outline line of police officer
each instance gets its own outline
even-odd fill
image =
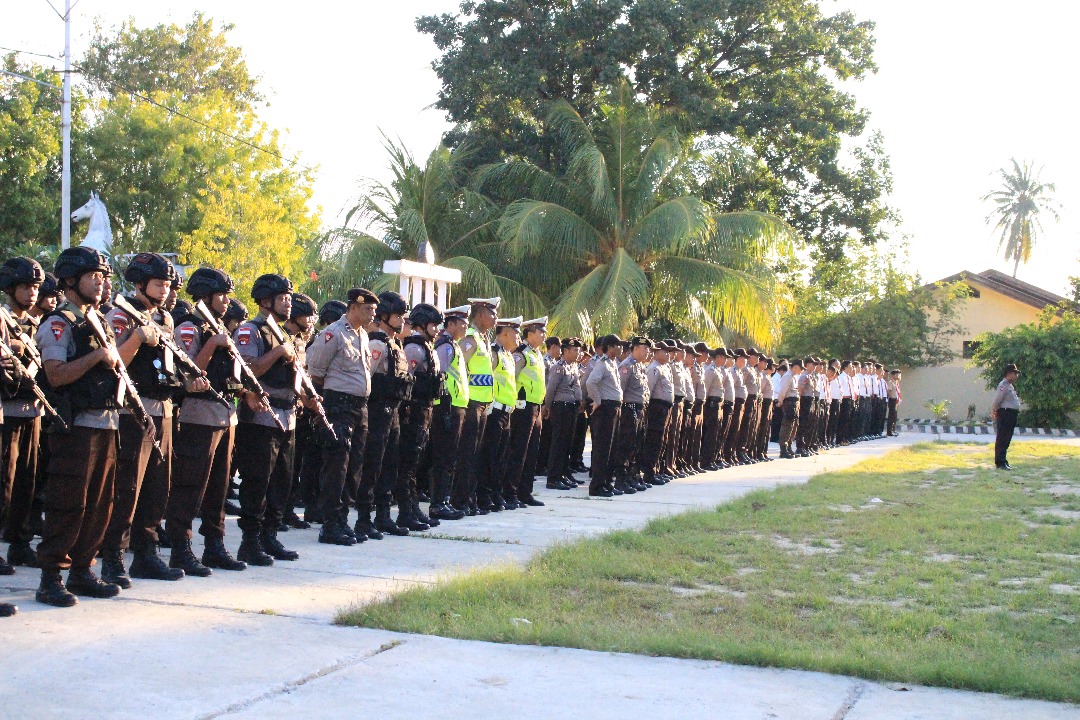
[[[171,262],[154,252],[134,255],[123,272],[134,292],[112,299],[109,261],[93,249],[78,247],[61,252],[51,277],[33,260],[17,257],[0,266],[0,288],[10,300],[0,319],[0,338],[12,352],[0,358],[0,388],[4,395],[4,489],[0,511],[9,552],[0,573],[14,573],[14,565],[37,566],[42,573],[36,599],[62,608],[76,604],[76,596],[111,598],[138,579],[171,581],[299,559],[279,538],[280,531],[321,522],[319,542],[346,546],[427,529],[446,520],[543,504],[532,492],[538,470],[553,490],[577,487],[586,426],[593,436],[591,495],[604,497],[639,492],[693,472],[766,459],[772,403],[783,409],[785,434],[789,432],[787,396],[776,395],[768,375],[775,363],[757,351],[603,336],[586,364],[580,339],[547,340],[547,319],[498,318],[500,298],[478,298],[444,312],[424,303],[410,309],[398,293],[352,288],[345,299],[319,308],[280,274],[257,277],[250,292],[259,312],[249,321],[228,275],[211,267],[192,271],[184,287],[192,302],[177,300],[179,282]],[[242,537],[235,558],[225,546],[225,510],[233,474],[240,476],[238,522]],[[799,435],[812,453],[818,434],[799,405]],[[200,518],[205,551],[196,557],[191,544],[194,519]],[[304,521],[294,513],[298,499],[305,505]],[[35,552],[29,545],[36,531],[43,537]],[[100,554],[101,578],[91,569]]]

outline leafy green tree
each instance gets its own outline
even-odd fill
[[[986,218],[987,224],[994,222],[994,229],[1000,231],[999,250],[1004,248],[1004,256],[1014,262],[1013,278],[1017,276],[1019,263],[1028,263],[1033,248],[1042,229],[1040,214],[1044,213],[1059,221],[1058,204],[1051,195],[1057,190],[1054,184],[1040,182],[1040,172],[1035,172],[1031,163],[1025,161],[1022,166],[1012,158],[1012,170],[1003,168],[998,171],[1002,182],[1002,187],[983,196],[982,200],[994,202],[995,208]]]
[[[1037,426],[1058,428],[1070,426],[1069,414],[1080,411],[1080,339],[1080,314],[1069,308],[1047,307],[1033,323],[1014,326],[997,333],[986,333],[975,339],[980,343],[970,364],[981,368],[980,374],[989,389],[995,388],[1003,376],[1003,368],[1008,363],[1017,363],[1022,373],[1016,384],[1017,391],[1026,408],[1024,422]]]
[[[545,121],[554,148],[566,158],[566,172],[555,174],[523,159],[481,167],[473,181],[478,188],[496,199],[511,200],[499,221],[498,234],[507,264],[536,294],[552,302],[553,331],[560,334],[629,333],[655,315],[707,341],[718,342],[722,329],[738,332],[769,347],[775,339],[779,311],[787,299],[770,263],[791,250],[790,230],[780,219],[761,213],[714,213],[702,199],[678,192],[691,146],[657,111],[636,100],[628,82],[610,88],[591,127],[566,101],[554,102]]]
[[[633,78],[634,91],[678,115],[685,135],[702,131],[723,150],[717,161],[722,165],[733,151],[754,160],[751,174],[704,178],[698,196],[726,210],[754,209],[779,214],[804,237],[836,257],[850,235],[873,244],[892,213],[884,202],[891,180],[880,137],[871,135],[862,147],[851,141],[864,133],[868,115],[840,85],[877,70],[873,60],[873,23],[859,21],[849,12],[826,14],[815,0],[680,0],[598,0],[588,3],[559,0],[471,0],[461,3],[459,13],[419,17],[416,27],[432,38],[442,55],[432,64],[443,84],[436,105],[457,125],[447,139],[453,147],[466,140],[476,149],[478,162],[520,157],[549,172],[563,172],[567,161],[545,133],[546,104],[565,99],[589,122],[600,113],[605,89],[626,74]],[[854,163],[849,166],[841,161],[841,146],[854,147]]]
[[[468,296],[502,296],[512,312],[533,315],[544,313],[544,302],[524,285],[519,275],[512,278],[496,246],[494,232],[501,209],[490,200],[467,186],[467,171],[464,160],[465,151],[453,152],[440,145],[421,166],[401,145],[388,140],[385,144],[393,177],[389,184],[376,183],[347,214],[344,226],[330,231],[310,248],[307,262],[316,272],[305,288],[321,300],[343,296],[348,289],[361,283],[376,291],[396,289],[396,277],[381,274],[382,262],[391,259],[416,259],[425,243],[434,250],[439,264],[462,270],[462,282],[452,290],[452,303],[463,303]]]
[[[917,277],[904,270],[905,263],[899,253],[886,253],[876,248],[862,248],[852,245],[843,261],[819,260],[805,282],[794,285],[797,311],[784,316],[782,354],[791,356],[820,355],[845,359],[873,359],[890,367],[913,367],[941,365],[956,358],[952,340],[963,331],[957,320],[961,304],[969,289],[962,283],[946,285],[922,286]]]

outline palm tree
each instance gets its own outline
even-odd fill
[[[1003,188],[982,196],[982,201],[993,201],[997,207],[985,218],[988,224],[996,219],[995,230],[1000,229],[999,250],[1003,247],[1005,257],[1014,261],[1013,278],[1017,275],[1018,266],[1022,262],[1026,264],[1030,259],[1032,249],[1042,228],[1039,214],[1044,211],[1056,220],[1060,219],[1057,210],[1060,206],[1050,195],[1057,190],[1054,184],[1040,182],[1039,173],[1033,173],[1032,165],[1025,161],[1022,166],[1012,158],[1012,172],[1004,167],[998,171],[1003,182]]]
[[[554,102],[546,118],[546,128],[565,171],[556,175],[525,161],[511,161],[478,169],[472,184],[483,193],[510,201],[498,223],[498,235],[505,260],[536,294],[552,301],[553,331],[559,334],[631,333],[645,320],[655,315],[711,343],[719,342],[722,328],[770,347],[777,338],[780,311],[788,304],[787,294],[771,268],[777,258],[793,251],[789,227],[775,216],[755,212],[717,213],[700,198],[678,192],[693,153],[693,141],[681,136],[662,114],[639,103],[625,80],[611,89],[592,128],[566,101]]]
[[[393,179],[389,184],[377,183],[347,212],[343,226],[327,233],[309,252],[308,262],[314,274],[307,287],[319,298],[342,297],[349,288],[361,283],[376,292],[396,289],[396,277],[381,272],[383,262],[390,259],[416,259],[426,243],[434,252],[440,265],[461,269],[463,281],[452,289],[453,302],[464,302],[465,297],[500,295],[515,313],[542,314],[546,305],[515,278],[501,270],[494,232],[500,209],[492,201],[465,186],[467,150],[452,151],[441,145],[432,152],[422,166],[398,143],[385,139]]]

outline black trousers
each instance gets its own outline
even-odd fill
[[[225,516],[224,507],[230,478],[235,435],[235,427],[213,427],[183,422],[178,429],[175,444],[175,460],[173,481],[165,512],[166,532],[173,547],[191,539],[193,522],[196,517],[201,517],[200,534],[207,538],[222,539],[225,533]]]
[[[444,397],[433,409],[431,428],[431,462],[433,481],[431,504],[437,505],[450,501],[454,485],[455,465],[460,455],[460,444],[467,408],[452,406],[448,398]]]
[[[767,456],[768,448],[771,432],[771,421],[774,404],[772,398],[763,398],[760,405],[758,425],[754,447],[754,451],[757,456]]]
[[[532,496],[533,478],[539,450],[541,426],[541,405],[526,402],[524,407],[515,409],[510,418],[510,433],[506,451],[502,463],[502,498],[515,499]]]
[[[804,396],[799,398],[798,407],[798,427],[796,435],[796,446],[799,451],[808,450],[812,441],[813,427],[813,408],[814,400],[812,396]]]
[[[612,464],[614,476],[620,479],[627,473],[632,472],[636,475],[637,469],[636,457],[640,449],[644,436],[646,406],[641,403],[623,403],[621,409],[618,429],[614,446]]]
[[[476,494],[480,461],[478,449],[484,434],[487,418],[486,411],[488,404],[475,401],[470,401],[464,415],[454,473],[452,496],[453,503],[456,507],[463,508],[476,501]]]
[[[346,518],[350,506],[359,493],[368,433],[368,410],[366,398],[328,390],[324,392],[326,417],[337,435],[337,441],[322,448],[322,457],[319,496],[323,522],[328,525]]]
[[[724,456],[729,459],[733,459],[738,449],[738,437],[740,433],[741,426],[746,400],[746,398],[742,398],[736,397],[732,406],[731,419],[730,423],[726,423],[728,428],[724,446]]]
[[[493,408],[486,418],[483,434],[477,451],[478,459],[476,473],[475,502],[482,508],[488,508],[502,501],[502,485],[504,473],[504,459],[510,436],[511,411],[505,409]]]
[[[237,426],[235,460],[241,479],[239,494],[241,512],[237,523],[243,532],[275,532],[280,525],[289,496],[293,476],[294,444],[295,437],[293,430],[283,431],[278,428],[243,422]]]
[[[749,451],[752,439],[751,434],[757,414],[757,394],[748,394],[744,402],[740,421],[739,432],[736,441],[735,451]]]
[[[831,399],[829,403],[828,422],[826,432],[826,441],[830,444],[836,444],[839,425],[839,417],[841,401],[838,399]]]
[[[102,547],[107,550],[126,550],[130,545],[137,550],[159,541],[156,530],[164,516],[169,494],[172,466],[172,415],[170,411],[165,417],[153,417],[157,438],[162,452],[160,457],[152,453],[153,440],[146,435],[141,425],[130,415],[120,414],[119,446],[113,511]]]
[[[577,416],[570,449],[570,464],[583,464],[583,456],[587,433],[590,427],[590,410],[586,407],[581,407]]]
[[[611,486],[613,476],[612,453],[621,411],[621,404],[616,401],[605,401],[592,412],[591,423],[592,444],[590,492],[595,492]]]
[[[377,504],[390,503],[393,483],[396,478],[383,472],[383,466],[389,456],[396,451],[397,434],[399,430],[398,417],[399,400],[380,400],[374,401],[368,400],[368,436],[365,449],[359,490],[356,497],[356,507],[359,513],[369,513]]]
[[[998,410],[995,426],[996,431],[995,452],[995,466],[1002,467],[1008,463],[1007,454],[1016,427],[1019,410],[1013,409],[1007,409],[1003,408]]]
[[[638,467],[647,479],[660,471],[660,462],[664,438],[667,431],[672,409],[672,404],[664,400],[653,399],[648,403],[644,439],[641,450],[638,456]]]
[[[799,422],[800,406],[800,402],[799,398],[789,397],[782,402],[782,424],[780,436],[780,441],[781,447],[790,450],[791,443],[796,437]]]
[[[290,501],[291,509],[301,504],[306,508],[314,509],[318,502],[319,490],[319,479],[321,467],[321,449],[316,438],[313,424],[306,409],[302,409],[298,412],[295,432],[294,469],[294,480]]]
[[[703,409],[703,421],[701,461],[702,465],[708,465],[717,461],[717,446],[722,426],[722,398],[711,397],[706,399]]]
[[[896,434],[896,428],[898,417],[898,398],[888,398],[887,434],[892,435]]]
[[[554,482],[567,474],[571,454],[571,450],[580,410],[580,403],[574,402],[553,402],[550,407],[549,415],[544,425],[550,438],[550,448],[547,460],[547,482]]]
[[[730,402],[725,401],[721,407],[722,412],[720,428],[717,443],[717,460],[724,460],[727,456],[726,447],[731,430],[731,427],[734,415],[734,401]]]
[[[34,499],[37,489],[37,479],[41,421],[41,417],[6,417],[2,427],[3,475],[0,480],[0,521],[4,526],[3,540],[9,542],[29,542],[34,536],[31,520]]]
[[[428,448],[430,428],[432,419],[433,408],[430,400],[410,400],[399,409],[400,437],[397,481],[394,487],[394,497],[400,509],[411,505],[417,498],[417,471],[421,457]]]
[[[852,437],[851,429],[854,404],[852,398],[846,397],[841,399],[840,404],[837,426],[837,441],[846,443],[850,441]]]

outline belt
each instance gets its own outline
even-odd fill
[[[721,404],[723,401],[721,397],[708,396],[705,401],[706,404],[717,405]]]
[[[494,410],[501,410],[509,413],[514,409],[514,405],[508,405],[497,401],[491,402],[491,408]]]
[[[684,398],[684,396],[680,396],[676,395],[674,397],[674,401],[675,403],[679,403],[683,402]]]
[[[632,402],[623,402],[622,405],[624,407],[636,409],[640,409],[644,407],[644,403]]]
[[[338,402],[356,407],[361,407],[367,404],[368,398],[338,391],[332,390],[324,390],[323,395],[325,401],[329,403]]]
[[[580,401],[553,401],[551,405],[563,407],[576,406],[580,405]]]
[[[622,402],[618,400],[608,399],[606,400],[602,400],[601,403],[602,406],[621,406]]]
[[[661,406],[669,410],[673,403],[662,399],[651,399],[649,403],[654,405]]]

